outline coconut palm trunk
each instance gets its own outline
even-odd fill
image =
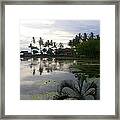
[[[41,47],[43,44],[43,40],[40,36],[39,44],[40,48],[40,54],[41,52]]]

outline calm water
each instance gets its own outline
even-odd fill
[[[78,88],[78,77],[76,77],[76,74],[81,73],[85,73],[87,76],[87,80],[92,82],[93,81],[97,81],[98,88],[99,86],[99,64],[96,62],[87,61],[73,60],[63,60],[52,58],[34,58],[30,59],[21,59],[20,68],[20,99],[23,100],[51,100],[55,98],[55,96],[58,96],[62,85],[63,88],[63,86],[67,87],[67,86],[69,87],[67,89],[63,89],[63,91],[68,91],[67,93],[77,96],[77,94],[75,90],[74,91],[74,87]],[[69,89],[71,85],[73,89],[73,91]]]

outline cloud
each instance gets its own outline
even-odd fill
[[[59,42],[68,43],[68,41],[74,38],[76,34],[81,33],[88,33],[92,32],[96,34],[99,34],[100,32],[100,21],[98,20],[66,20],[21,20],[20,23],[20,36],[21,42],[20,42],[22,46],[25,44],[27,45],[30,40],[31,42],[33,35],[38,41],[39,37],[41,37],[45,40],[43,41],[52,40],[56,42],[59,43]]]
[[[35,29],[49,28],[54,24],[54,21],[52,20],[23,20],[25,21],[21,21],[20,24],[21,25],[24,27]]]

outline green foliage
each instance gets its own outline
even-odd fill
[[[99,35],[95,35],[91,32],[89,35],[85,33],[82,35],[80,32],[78,36],[77,34],[74,39],[73,37],[73,40],[70,40],[68,44],[71,48],[73,51],[73,55],[78,56],[84,56],[90,58],[99,58],[100,56],[100,39]]]
[[[98,40],[88,40],[90,41],[83,42],[79,44],[76,45],[76,52],[80,55],[85,55],[86,57],[93,58],[99,58],[100,54],[100,41]]]

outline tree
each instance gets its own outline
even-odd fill
[[[73,45],[73,41],[71,40],[70,39],[68,44],[72,49]]]
[[[33,37],[32,36],[33,40],[34,45],[35,43],[35,38]]]
[[[62,49],[64,48],[63,42],[62,44],[60,41],[59,46],[59,48]]]
[[[40,36],[39,42],[38,40],[40,48],[40,54],[41,52],[41,47],[43,44],[43,40]]]
[[[53,49],[51,48],[49,48],[47,52],[48,55],[53,55]]]
[[[48,47],[48,49],[50,45],[50,41],[48,39],[45,43],[44,47]]]
[[[100,40],[100,36],[98,35],[96,35],[97,38],[95,39]]]
[[[31,44],[27,47],[31,48],[31,54],[32,52],[32,43],[29,43]]]
[[[98,40],[91,40],[89,41],[80,43],[82,44],[77,45],[76,50],[76,52],[80,54],[81,55],[85,55],[86,57],[93,58],[99,58],[100,54],[100,41]]]
[[[83,39],[82,38],[83,42],[87,41],[87,34],[85,33],[84,32]]]
[[[92,31],[90,34],[89,40],[93,40],[94,38],[94,33]]]
[[[53,41],[51,40],[50,42],[50,46],[53,46]]]
[[[43,54],[44,54],[48,51],[47,50],[46,48],[43,48],[42,52],[43,50]]]

